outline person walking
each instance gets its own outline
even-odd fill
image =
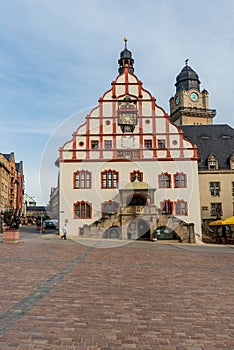
[[[63,236],[62,234],[61,238],[62,239],[66,240],[67,232],[67,228],[66,223],[65,223],[62,229]]]

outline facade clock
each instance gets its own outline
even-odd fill
[[[177,106],[178,105],[180,100],[179,96],[176,96],[175,102]]]
[[[198,94],[194,92],[193,91],[190,95],[191,100],[195,102],[196,101],[198,100]]]
[[[123,100],[119,102],[118,107],[117,113],[118,117],[118,124],[121,128],[123,132],[133,132],[136,124],[137,124],[138,111],[137,110],[137,104],[136,100],[131,100],[130,96],[126,96]]]

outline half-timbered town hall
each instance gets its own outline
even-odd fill
[[[59,162],[60,174],[60,226],[67,224],[69,234],[77,236],[119,239],[178,239],[183,242],[196,241],[201,240],[200,205],[197,162],[198,158],[196,145],[185,139],[182,131],[170,121],[168,115],[163,108],[157,105],[155,97],[143,87],[143,83],[134,73],[134,60],[131,52],[127,47],[127,39],[125,39],[125,46],[118,61],[118,76],[111,84],[111,88],[100,97],[98,104],[85,118],[85,122],[74,131],[71,139],[60,148]]]

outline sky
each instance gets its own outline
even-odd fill
[[[25,193],[35,198],[38,205],[47,205],[51,188],[56,186],[58,170],[54,164],[58,156],[58,149],[69,139],[78,126],[84,122],[87,112],[98,103],[98,99],[111,87],[111,83],[118,74],[118,57],[124,46],[123,38],[128,37],[128,48],[133,53],[135,73],[143,83],[143,87],[152,93],[156,98],[157,103],[169,114],[169,99],[175,92],[175,79],[185,64],[184,61],[189,57],[189,65],[198,73],[201,83],[201,90],[208,90],[210,98],[210,108],[218,110],[214,123],[234,126],[233,117],[234,101],[233,97],[234,61],[234,0],[117,0],[14,0],[8,1],[0,0],[0,153],[15,152],[16,162],[23,161],[25,178]]]

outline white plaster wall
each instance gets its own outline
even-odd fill
[[[130,74],[128,74],[128,79],[129,83],[137,83],[138,82],[136,77]]]
[[[107,102],[105,103],[103,103],[103,116],[107,117],[110,116],[111,118],[112,114],[112,103],[108,102],[110,103]]]
[[[125,81],[125,74],[121,74],[116,80],[116,83],[124,83]]]
[[[60,195],[61,226],[66,218],[68,221],[68,228],[71,234],[77,235],[78,231],[78,227],[82,227],[85,224],[89,224],[100,217],[101,203],[107,200],[113,200],[118,194],[118,189],[101,189],[100,186],[101,181],[100,177],[101,171],[110,169],[119,171],[119,188],[123,188],[130,180],[130,173],[134,170],[139,170],[143,172],[144,176],[144,182],[149,183],[152,187],[156,188],[155,197],[155,204],[159,207],[161,201],[168,199],[175,201],[178,199],[182,199],[188,202],[188,216],[180,216],[181,219],[189,223],[192,222],[195,224],[195,233],[201,235],[200,203],[198,178],[197,169],[196,161],[190,162],[181,161],[177,162],[170,161],[160,162],[156,161],[136,162],[132,161],[126,162],[93,162],[89,163],[84,161],[83,163],[73,163],[61,164],[60,177],[61,188]],[[175,189],[173,184],[173,189],[162,189],[158,188],[158,175],[162,172],[167,172],[172,175],[178,172],[183,172],[187,174],[187,188],[183,189]],[[92,189],[73,189],[73,173],[79,169],[86,169],[92,172]],[[85,220],[73,219],[73,204],[79,200],[84,200],[92,203],[93,213],[92,220]],[[199,236],[196,236],[198,241]]]

